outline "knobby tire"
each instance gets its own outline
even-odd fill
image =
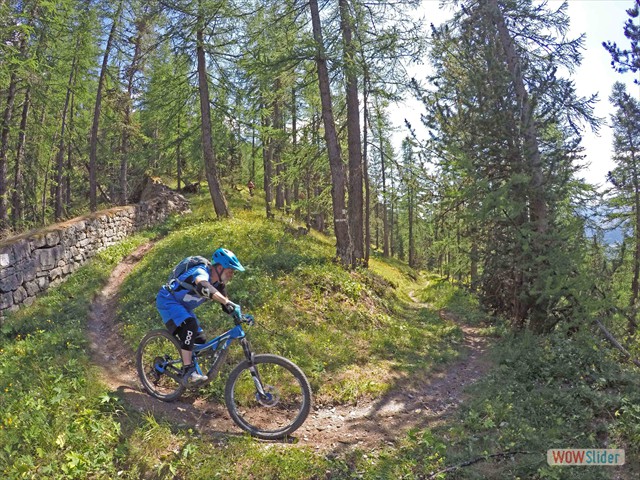
[[[168,375],[163,373],[158,373],[154,368],[154,360],[160,357],[167,357],[178,361],[175,366],[170,367],[175,375],[177,375],[182,365],[181,356],[181,348],[176,338],[174,337],[165,330],[153,330],[145,335],[141,341],[136,354],[136,365],[139,378],[145,390],[153,397],[166,402],[174,401],[182,395],[186,389],[181,383]]]
[[[304,423],[310,411],[312,403],[312,397],[311,388],[308,380],[300,368],[288,359],[276,355],[266,354],[259,354],[254,356],[253,360],[264,387],[277,394],[280,400],[269,406],[259,403],[256,397],[256,390],[249,372],[250,363],[247,359],[237,365],[230,374],[225,386],[225,402],[232,420],[241,428],[257,438],[268,440],[279,439],[290,435]],[[266,422],[280,422],[276,428],[268,428],[262,424]]]

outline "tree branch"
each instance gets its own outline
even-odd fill
[[[500,458],[512,456],[518,454],[532,454],[537,452],[521,451],[511,451],[509,452],[502,452],[494,454],[478,457],[453,466],[451,466],[433,473],[426,478],[429,480],[436,478],[440,474],[453,472],[463,467],[469,466],[477,463],[483,461],[493,458]]]
[[[632,356],[618,341],[608,330],[602,323],[599,319],[594,320],[607,339],[613,346],[623,353],[625,359],[633,363],[640,368],[640,360],[633,358]]]

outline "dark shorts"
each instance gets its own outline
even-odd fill
[[[206,343],[206,337],[195,318],[191,317],[183,321],[177,328],[172,322],[168,322],[166,325],[172,335],[174,335],[179,341],[183,350],[192,351],[195,344],[201,344]]]

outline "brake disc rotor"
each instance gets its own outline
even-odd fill
[[[275,387],[267,385],[263,389],[266,395],[261,395],[260,393],[256,393],[256,400],[263,406],[270,408],[275,406],[279,403],[280,397],[276,391]]]

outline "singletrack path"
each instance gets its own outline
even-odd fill
[[[463,390],[484,375],[491,366],[485,354],[488,345],[487,339],[480,335],[477,328],[467,326],[448,312],[441,310],[440,317],[458,323],[464,334],[463,357],[449,363],[440,370],[431,374],[427,380],[408,377],[398,377],[392,390],[378,399],[359,402],[355,405],[315,405],[306,422],[294,435],[297,444],[308,446],[322,452],[338,453],[355,447],[370,451],[392,444],[410,429],[434,427],[447,419],[464,399]],[[88,323],[92,359],[98,367],[97,372],[103,382],[136,410],[155,415],[160,419],[197,430],[203,434],[220,438],[242,434],[241,430],[232,422],[223,403],[209,403],[191,394],[171,403],[160,402],[146,394],[138,381],[135,366],[135,352],[125,344],[119,332],[120,325],[115,321],[119,287],[133,268],[152,247],[152,242],[141,246],[116,267],[99,295],[94,299]],[[419,303],[409,292],[415,309],[432,308],[427,304]]]

